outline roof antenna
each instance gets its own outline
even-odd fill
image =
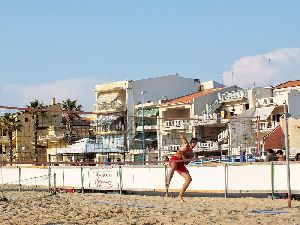
[[[269,57],[268,61],[269,65],[269,72],[271,72],[271,66],[270,68],[271,59]],[[270,87],[272,87],[272,82],[271,84],[272,81],[270,79],[269,84],[270,82]]]

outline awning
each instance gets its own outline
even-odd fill
[[[109,103],[115,100],[118,95],[118,92],[112,92],[110,93],[105,93],[100,95],[97,100],[98,103]]]
[[[256,110],[254,116],[254,117],[258,117],[259,115],[260,120],[265,120],[270,116],[273,111],[275,107],[276,106],[269,106],[271,107],[266,107],[256,108]]]
[[[160,109],[154,108],[149,108],[147,109],[148,108],[144,109],[144,115],[145,117],[149,117],[156,116],[158,114],[159,110]],[[136,113],[136,115],[141,116],[142,116],[142,110],[138,110]]]

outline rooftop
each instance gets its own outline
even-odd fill
[[[190,94],[176,98],[165,101],[163,104],[168,104],[185,103],[191,103],[194,98],[201,97],[219,90],[223,88],[218,88],[216,89],[209,89],[200,91]]]
[[[280,84],[272,88],[277,89],[292,87],[295,87],[300,86],[300,80],[297,80],[293,81],[288,81]]]

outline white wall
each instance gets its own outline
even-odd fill
[[[168,75],[170,76],[165,76],[153,78],[144,79],[135,81],[131,81],[130,84],[133,88],[134,102],[136,104],[141,101],[141,92],[144,91],[148,92],[144,94],[144,102],[150,101],[157,102],[162,99],[163,95],[170,99],[196,92],[199,85],[199,83],[195,82],[194,83],[194,79],[181,77],[178,75]]]
[[[194,114],[197,115],[203,115],[201,114],[206,108],[206,103],[209,105],[213,104],[218,98],[218,93],[222,93],[229,92],[233,91],[242,90],[242,88],[235,86],[231,86],[233,87],[227,87],[221,90],[216,91],[212,93],[203,96],[197,97],[195,98],[194,105]]]
[[[300,91],[292,90],[288,95],[288,110],[292,118],[299,119],[300,119]]]
[[[161,191],[165,190],[165,176],[170,167],[158,166],[112,166],[76,167],[72,166],[56,167],[51,167],[51,182],[53,187],[53,174],[56,173],[56,179],[57,187],[73,187],[79,190],[82,186],[86,189],[115,190],[136,190]],[[225,165],[213,166],[204,165],[198,166],[191,166],[188,168],[193,179],[188,189],[189,191],[208,192],[225,192],[226,182],[228,187],[228,191],[237,192],[271,192],[272,187],[271,178],[271,163],[265,164],[244,164],[226,165],[228,169],[225,169]],[[19,171],[21,171],[21,185],[41,185],[47,187],[48,183],[47,175],[49,170],[46,168],[20,168],[2,167],[2,184],[19,184]],[[274,164],[274,187],[276,191],[286,192],[287,187],[286,182],[286,166]],[[298,174],[300,167],[300,163],[290,163],[291,173],[291,184],[292,192],[300,192],[300,180]],[[176,171],[170,185],[170,189],[180,190],[184,180]]]

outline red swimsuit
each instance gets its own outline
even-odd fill
[[[171,157],[169,163],[170,167],[172,165],[170,164],[174,161],[176,161],[177,165],[176,166],[176,170],[179,174],[183,173],[187,173],[188,171],[186,167],[185,166],[183,159],[175,155]],[[182,161],[177,161],[180,160]]]

